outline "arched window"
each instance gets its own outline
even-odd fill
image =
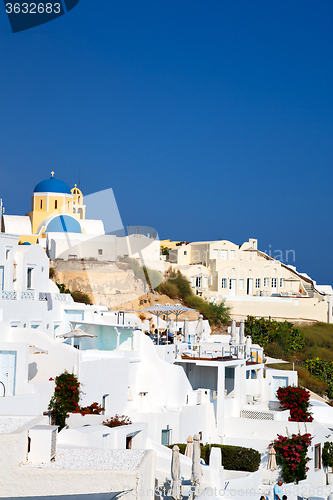
[[[55,209],[57,209],[58,203],[57,205],[57,200],[55,200]]]
[[[44,208],[43,207],[43,202],[41,199],[40,204],[40,209]]]

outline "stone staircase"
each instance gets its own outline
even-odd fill
[[[312,284],[310,284],[303,282],[303,286],[309,297],[313,298],[314,296],[314,289]]]

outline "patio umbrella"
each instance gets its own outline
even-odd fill
[[[231,336],[229,344],[231,345],[235,345],[237,344],[236,327],[236,321],[237,320],[233,319],[231,325]]]
[[[277,469],[276,456],[276,452],[273,446],[269,448],[269,459],[267,467],[267,469],[272,471]]]
[[[68,339],[71,338],[90,338],[97,337],[97,335],[91,334],[88,333],[79,328],[76,329],[66,333],[57,335],[57,337]]]
[[[239,335],[239,343],[241,344],[245,344],[245,332],[244,325],[244,321],[243,318],[240,322]]]
[[[149,312],[156,315],[157,319],[158,341],[159,344],[159,317],[165,314],[167,322],[169,321],[169,316],[173,314],[176,316],[176,325],[178,322],[178,316],[188,311],[195,311],[194,309],[188,308],[180,304],[176,304],[172,305],[168,303],[164,304],[166,305],[156,304],[153,306],[135,311],[138,312]]]
[[[172,450],[171,471],[172,483],[171,490],[171,494],[172,498],[176,500],[180,500],[181,496],[181,488],[180,467],[179,448],[176,444]]]
[[[74,338],[79,338],[77,339],[86,338],[90,338],[97,337],[97,335],[90,334],[86,332],[79,328],[76,329],[71,331],[63,334],[58,335],[57,337],[67,339],[71,338],[72,340],[71,346],[72,345],[73,347],[74,343]]]
[[[184,321],[183,329],[184,341],[188,343],[189,341],[189,322],[188,318],[185,318]]]
[[[29,354],[48,354],[48,351],[37,347],[33,345],[29,345]]]
[[[200,314],[199,317],[195,330],[195,334],[196,342],[197,343],[201,340],[203,332],[203,315]]]
[[[185,450],[185,456],[192,458],[193,454],[193,438],[190,434],[187,439],[187,444]]]
[[[192,486],[194,486],[194,497],[198,496],[199,492],[202,470],[200,462],[200,443],[199,441],[200,439],[198,434],[195,434],[194,437],[192,463],[192,474],[191,478]]]

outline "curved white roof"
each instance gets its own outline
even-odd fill
[[[83,220],[79,220],[81,227],[84,231],[86,235],[103,235],[105,234],[104,225],[102,220],[84,219]]]
[[[17,235],[32,235],[32,230],[31,221],[29,216],[23,216],[3,215],[4,232],[7,233]]]

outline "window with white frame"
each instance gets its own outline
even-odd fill
[[[213,257],[214,259],[218,258],[218,249],[214,249],[213,252]]]
[[[208,286],[208,277],[204,277],[204,287],[207,288]]]
[[[103,255],[103,249],[98,249],[98,255]]]
[[[272,286],[272,288],[277,288],[277,278],[272,278],[271,284]]]
[[[285,279],[284,278],[280,278],[280,288],[283,288],[285,285]]]
[[[239,279],[238,284],[239,282],[238,287],[238,289],[241,290],[245,289],[244,288],[244,279]]]
[[[228,251],[224,249],[223,248],[220,252],[221,258],[223,260],[227,260],[228,256]]]
[[[211,275],[209,278],[209,285],[212,286],[213,282],[213,278]]]
[[[194,277],[192,277],[194,276],[190,277],[190,283],[193,288],[194,284]]]
[[[201,288],[201,282],[202,278],[200,277],[196,277],[196,286],[197,288]]]
[[[224,289],[228,288],[227,287],[227,280],[226,278],[222,278],[221,284],[221,288]]]
[[[235,250],[230,250],[230,259],[233,259],[231,260],[235,259]]]
[[[255,287],[256,289],[260,289],[260,280],[261,282],[260,278],[256,278],[255,283]]]
[[[269,285],[269,278],[264,278],[264,287],[268,287]]]

